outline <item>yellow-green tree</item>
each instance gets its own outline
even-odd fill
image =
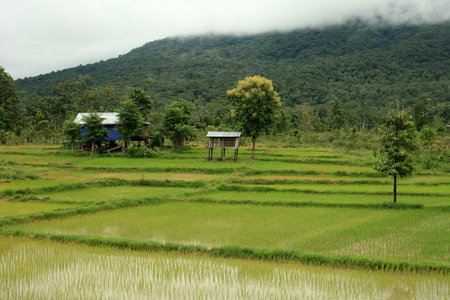
[[[244,136],[248,136],[252,138],[253,145],[252,158],[255,158],[255,150],[256,140],[262,133],[267,133],[274,120],[276,109],[282,105],[280,98],[273,87],[272,81],[264,77],[258,75],[251,77],[247,77],[243,80],[239,81],[237,87],[227,91],[227,96],[233,107],[231,111],[231,116],[235,118],[239,124],[240,129]]]

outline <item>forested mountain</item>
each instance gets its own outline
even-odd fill
[[[76,80],[79,75],[90,75],[90,84],[100,89],[112,86],[125,96],[134,87],[142,87],[154,99],[156,108],[160,110],[165,103],[182,98],[191,101],[197,100],[204,104],[226,98],[226,90],[236,85],[237,81],[257,74],[273,80],[275,90],[279,92],[283,106],[287,110],[297,105],[308,104],[316,110],[325,107],[330,110],[332,101],[338,99],[350,118],[358,119],[363,115],[368,119],[377,118],[391,108],[401,107],[410,111],[415,103],[423,100],[431,114],[439,114],[450,101],[449,79],[450,53],[450,22],[433,25],[369,25],[355,20],[344,25],[287,32],[274,32],[249,36],[202,36],[179,38],[168,38],[148,43],[116,58],[34,77],[16,80],[15,84],[23,103],[28,104],[42,97],[52,96],[52,87],[67,80]]]

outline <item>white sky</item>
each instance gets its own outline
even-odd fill
[[[34,76],[116,57],[144,44],[155,40],[173,36],[218,33],[252,34],[275,30],[283,31],[300,28],[339,24],[352,17],[358,16],[368,20],[381,16],[394,23],[435,23],[450,20],[450,0],[207,0],[0,0],[0,64],[14,79]]]

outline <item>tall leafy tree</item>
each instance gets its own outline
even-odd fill
[[[274,129],[274,134],[276,135],[285,133],[289,128],[289,122],[288,118],[283,109],[281,109],[276,117]]]
[[[223,125],[230,117],[229,113],[231,105],[229,101],[225,98],[220,98],[210,102],[206,104],[205,109],[205,113],[202,118],[206,125],[210,125],[218,127]]]
[[[15,86],[13,78],[7,73],[3,67],[0,67],[0,130],[9,131],[15,130],[16,125],[19,118],[19,107],[18,109],[19,100]]]
[[[68,120],[64,123],[63,132],[64,136],[66,139],[70,144],[72,148],[72,153],[74,153],[74,146],[76,142],[80,139],[80,125],[75,123],[76,122]]]
[[[35,111],[35,117],[40,112],[45,120],[48,120],[52,126],[52,127],[57,128],[61,128],[64,122],[64,118],[66,113],[63,102],[57,97],[45,97],[47,98],[42,98],[33,102],[31,106],[29,106],[30,111]]]
[[[95,143],[103,140],[103,138],[109,136],[108,130],[103,126],[102,122],[104,119],[99,116],[99,115],[95,113],[86,114],[82,119],[85,128],[85,132],[83,136],[83,142],[91,144],[91,156],[94,153]]]
[[[414,168],[410,153],[417,148],[415,125],[412,121],[412,117],[408,115],[405,111],[395,113],[389,112],[386,117],[383,124],[380,128],[379,132],[381,136],[380,139],[381,147],[378,154],[378,160],[375,169],[383,173],[393,177],[394,183],[393,193],[394,197],[393,202],[396,203],[397,197],[397,177],[404,177],[412,174]]]
[[[92,106],[95,111],[110,112],[114,111],[120,106],[121,98],[122,97],[120,93],[114,85],[108,85],[101,87],[97,90],[97,96]]]
[[[150,114],[153,107],[153,101],[149,95],[145,92],[143,88],[135,88],[130,96],[131,100],[132,99],[139,109],[142,116],[143,116],[144,120],[148,120]]]
[[[61,83],[60,83],[52,88],[52,94],[57,97],[56,98],[62,108],[61,113],[63,121],[67,121],[67,113],[75,109],[73,108],[76,91],[76,88],[74,82],[69,80],[68,80]]]
[[[191,103],[185,100],[181,99],[182,100],[172,102],[165,107],[163,114],[163,125],[165,133],[171,138],[179,137],[184,138],[188,138],[193,136],[193,128],[190,124],[191,115],[193,111],[193,107]]]
[[[205,105],[204,101],[201,102],[201,99],[195,99],[197,100],[193,101],[193,105],[195,109],[196,114],[194,123],[196,127],[201,129],[204,130],[206,129],[206,124],[204,120],[206,114]]]
[[[85,112],[92,108],[94,101],[97,97],[98,91],[92,86],[88,82],[91,76],[87,75],[79,75],[78,81],[74,82],[75,94],[75,105],[77,108],[78,112]]]
[[[90,110],[94,104],[95,101],[98,97],[98,91],[92,86],[88,82],[91,76],[87,75],[79,75],[78,80],[74,81],[68,80],[57,85],[52,88],[52,93],[56,96],[60,103],[62,107],[63,121],[67,120],[69,114],[77,112],[85,112]]]
[[[268,132],[274,120],[276,111],[282,104],[276,91],[274,91],[272,81],[264,77],[258,75],[251,77],[247,77],[243,80],[239,81],[237,87],[227,91],[227,96],[233,107],[230,114],[239,122],[243,135],[251,137],[253,143],[252,158],[255,158],[255,147],[257,138],[262,134]]]
[[[140,130],[142,129],[142,117],[140,111],[138,107],[133,100],[130,99],[123,102],[119,110],[119,121],[117,125],[119,126],[118,130],[122,138],[127,144],[127,149],[131,144],[131,137],[141,134]]]
[[[341,107],[340,101],[337,98],[333,100],[331,104],[332,106],[332,127],[335,129],[340,129],[343,127],[344,127],[346,121],[345,120]]]
[[[450,104],[448,103],[445,104],[443,104],[439,109],[439,114],[438,112],[439,117],[441,117],[445,125],[450,123]]]
[[[53,134],[52,130],[50,126],[50,122],[47,120],[43,119],[35,123],[34,130],[35,134],[37,138],[43,138],[47,140],[50,139],[51,135]]]
[[[419,132],[424,126],[428,125],[429,121],[429,111],[427,107],[427,106],[423,100],[419,101],[413,105],[413,119],[417,129]]]

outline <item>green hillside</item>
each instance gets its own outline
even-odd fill
[[[258,74],[273,80],[275,88],[281,96],[285,109],[306,103],[317,109],[321,106],[329,106],[331,101],[337,98],[345,111],[350,111],[357,115],[359,110],[369,112],[375,117],[385,114],[386,109],[397,107],[397,103],[408,110],[419,101],[425,101],[431,115],[440,113],[445,105],[450,102],[449,79],[448,74],[450,62],[450,22],[433,25],[372,26],[360,22],[352,22],[345,25],[314,29],[298,30],[284,33],[274,32],[250,36],[201,36],[181,38],[168,38],[148,43],[116,58],[34,77],[16,80],[16,86],[23,103],[28,104],[41,97],[50,96],[52,87],[67,80],[76,80],[79,74],[91,76],[90,84],[100,89],[106,86],[113,86],[126,96],[132,87],[142,87],[154,100],[158,111],[167,102],[183,98],[190,101],[197,100],[204,104],[225,98],[227,90],[246,76]]]

